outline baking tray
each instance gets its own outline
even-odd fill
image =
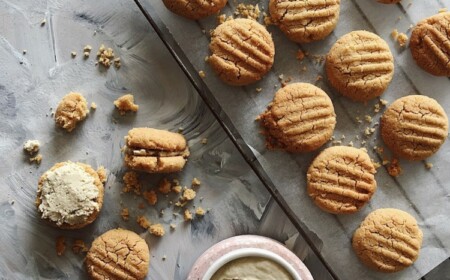
[[[328,92],[335,106],[338,122],[334,136],[345,145],[351,141],[355,146],[365,146],[375,160],[382,161],[373,148],[383,146],[377,134],[365,139],[363,131],[367,127],[377,128],[381,112],[374,114],[373,109],[376,101],[360,104],[350,102],[330,88],[323,77],[323,58],[337,38],[353,30],[363,29],[377,33],[388,42],[395,58],[395,76],[389,88],[382,97],[390,102],[402,96],[410,94],[425,94],[437,99],[448,113],[450,106],[448,92],[449,80],[428,75],[416,66],[407,48],[398,47],[389,37],[394,28],[410,34],[410,27],[421,19],[434,14],[440,9],[450,5],[450,1],[405,1],[401,4],[386,6],[371,0],[357,1],[341,1],[341,19],[335,31],[323,41],[304,45],[289,42],[276,27],[268,27],[273,36],[276,48],[275,64],[270,73],[261,81],[253,85],[244,87],[228,87],[217,79],[203,59],[208,55],[209,31],[217,25],[215,17],[195,22],[181,18],[167,11],[161,1],[135,0],[140,8],[199,93],[257,175],[282,208],[333,277],[337,279],[418,279],[449,257],[450,240],[447,220],[449,209],[450,176],[444,169],[450,162],[450,146],[448,140],[438,153],[428,160],[435,165],[431,170],[425,170],[425,162],[418,163],[402,162],[403,175],[397,178],[389,176],[385,167],[378,169],[377,180],[379,188],[370,204],[357,214],[345,216],[336,216],[323,213],[313,205],[305,192],[305,176],[307,167],[317,152],[304,155],[294,155],[279,151],[267,151],[257,123],[253,121],[257,115],[263,112],[279,85],[279,77],[292,77],[292,81],[300,81],[314,83]],[[369,270],[358,261],[351,248],[351,236],[365,216],[372,210],[387,207],[403,209],[416,217],[424,233],[424,242],[419,259],[412,267],[401,272],[387,275]],[[293,58],[299,49],[310,54],[301,64]],[[237,3],[230,1],[222,12],[231,16]],[[258,5],[265,11],[266,1],[239,1]],[[358,118],[363,120],[366,113],[373,118],[372,124],[360,123]],[[207,76],[203,81],[197,74],[199,70],[205,71]],[[256,88],[263,88],[262,93],[257,93]],[[301,71],[305,66],[308,71]],[[426,193],[422,186],[427,186]],[[367,144],[362,145],[363,138]]]

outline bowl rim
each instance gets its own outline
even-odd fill
[[[222,267],[228,263],[237,259],[248,257],[263,257],[275,262],[280,265],[291,275],[294,280],[302,280],[299,274],[290,263],[277,254],[271,251],[265,249],[255,248],[241,248],[227,253],[212,263],[210,267],[206,271],[202,279],[203,280],[210,280],[213,275]]]

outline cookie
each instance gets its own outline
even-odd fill
[[[374,175],[376,170],[368,154],[363,150],[351,147],[343,146],[337,146],[324,149],[314,160],[310,166],[307,173],[307,190],[309,195],[313,200],[322,210],[335,214],[349,214],[359,211],[371,198],[376,190],[377,186]]]
[[[335,28],[339,18],[340,4],[340,0],[315,0],[311,1],[303,0],[270,0],[269,5],[269,9],[272,21],[276,25],[281,29],[290,40],[300,43],[306,43],[321,40],[330,34]]]
[[[395,4],[401,2],[401,0],[376,0],[380,3],[387,4]]]
[[[336,122],[336,117],[333,105],[327,94],[319,88],[311,84],[303,83],[294,83],[288,85],[276,92],[275,96],[265,112],[259,116],[262,125],[267,139],[267,148],[280,148],[290,152],[308,152],[317,149],[327,142],[332,136]]]
[[[450,12],[444,12],[425,19],[419,22],[413,29],[410,42],[410,49],[413,57],[418,65],[423,69],[433,75],[438,76],[445,76],[450,77],[450,34],[449,30],[450,20]]]
[[[182,170],[189,155],[189,151],[186,140],[181,134],[167,131],[150,128],[132,128],[126,137],[125,164],[128,168],[138,171],[142,171],[150,173],[164,173],[177,172]]]
[[[410,160],[422,160],[436,153],[448,136],[448,118],[444,110],[436,100],[425,96],[417,95],[411,95],[395,100],[384,113],[381,119],[381,135],[387,147],[392,150],[395,155]]]
[[[407,213],[397,209],[387,208],[385,209],[379,209],[372,212],[367,216],[353,235],[352,244],[355,252],[364,264],[376,270],[384,272],[394,272],[402,270],[413,264],[418,257],[422,242],[423,235],[414,217]]]
[[[149,261],[149,249],[147,243],[138,235],[131,231],[119,228],[108,231],[95,239],[92,244],[86,256],[85,263],[87,270],[90,279],[97,280],[109,279],[124,280],[128,280],[133,279],[137,280],[144,279],[148,273]]]
[[[218,13],[226,4],[228,0],[201,0],[203,1],[195,0],[163,0],[164,5],[171,11],[176,14],[192,20],[198,20],[209,16]]]
[[[64,229],[79,229],[91,223],[95,220],[99,213],[103,204],[104,188],[98,174],[91,166],[81,163],[74,163],[69,161],[55,164],[52,168],[43,174],[39,179],[36,203],[40,217],[54,226]]]
[[[253,20],[249,19],[235,19],[224,22],[220,25],[212,32],[211,41],[209,47],[212,54],[207,60],[220,79],[230,85],[241,86],[253,83],[259,80],[269,71],[272,66],[274,61],[275,49],[273,41],[271,36],[264,26]]]
[[[62,98],[56,110],[55,117],[55,121],[57,125],[65,129],[70,132],[76,127],[77,123],[84,120],[88,116],[89,111],[86,99],[79,93],[71,92]]]
[[[330,83],[338,92],[354,101],[363,102],[367,101],[381,95],[385,91],[392,79],[394,71],[393,57],[386,42],[375,34],[365,31],[353,31],[341,37],[332,47],[326,58],[326,72]]]

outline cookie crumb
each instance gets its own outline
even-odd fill
[[[88,58],[92,49],[93,48],[89,45],[86,45],[83,49],[83,53],[85,58]]]
[[[197,207],[196,212],[195,212],[197,216],[203,217],[205,214],[205,210],[201,207]]]
[[[46,21],[45,17],[41,22],[40,25],[43,26],[45,25],[47,21]]]
[[[40,148],[40,142],[37,140],[28,140],[23,144],[23,148],[28,154],[32,155],[38,152]]]
[[[192,183],[191,183],[193,187],[196,187],[201,185],[201,181],[197,178],[193,178]]]
[[[365,120],[367,123],[371,123],[372,121],[372,117],[369,115],[365,115]]]
[[[257,88],[254,90],[258,93],[260,93],[262,90],[262,88]]]
[[[408,37],[405,33],[399,33],[398,38],[397,36],[397,41],[400,46],[400,47],[404,47],[407,43],[409,38]]]
[[[160,193],[167,194],[171,192],[171,185],[170,181],[169,181],[165,178],[164,178],[160,181],[159,185],[158,190]]]
[[[41,154],[36,155],[35,157],[31,157],[29,160],[31,164],[32,163],[34,162],[39,165],[41,163],[42,159],[43,158]]]
[[[209,56],[205,56],[204,61],[207,62],[208,62],[209,58]]]
[[[176,185],[172,187],[172,192],[176,193],[177,194],[181,193],[182,189],[183,188],[179,185]]]
[[[192,189],[185,189],[183,193],[182,198],[185,201],[190,201],[194,199],[196,195],[196,192]]]
[[[104,184],[108,178],[106,175],[106,170],[104,166],[102,165],[101,164],[99,168],[97,168],[97,173],[100,180],[100,182],[102,182]]]
[[[138,216],[137,218],[137,222],[142,228],[146,229],[150,228],[151,224],[149,220],[146,217],[142,216]]]
[[[129,219],[129,212],[128,208],[122,208],[121,212],[120,214],[122,218],[124,221],[128,221]]]
[[[232,16],[228,16],[228,17],[224,14],[222,14],[217,17],[217,21],[219,25],[225,22],[226,21],[233,20],[233,17]],[[213,30],[211,30],[210,32],[211,34]]]
[[[115,68],[118,69],[121,67],[121,59],[122,58],[118,57],[113,60]]]
[[[248,5],[241,3],[236,7],[236,9],[233,15],[251,19],[258,20],[258,19],[260,16],[260,11],[259,6],[258,4],[254,5],[248,4]]]
[[[201,70],[198,72],[200,77],[203,79],[207,76],[206,75],[204,71],[202,70]]]
[[[134,191],[135,194],[140,195],[141,193],[141,185],[138,179],[138,174],[135,172],[133,171],[129,171],[125,173],[123,177],[124,185],[123,192],[126,193],[133,191]]]
[[[392,177],[396,177],[398,176],[402,173],[402,169],[399,163],[398,159],[394,158],[391,161],[390,165],[388,167],[388,171],[389,175],[394,176]]]
[[[94,102],[92,102],[90,106],[91,109],[96,110],[97,108],[97,104]]]
[[[187,221],[191,221],[193,218],[192,213],[187,209],[185,209],[184,214],[184,220]]]
[[[380,99],[380,104],[384,106],[386,106],[388,103],[388,101],[384,99]]]
[[[102,65],[106,68],[108,68],[111,66],[111,62],[114,58],[114,53],[112,49],[113,48],[107,48],[102,44],[99,48],[97,54],[97,62]]]
[[[165,261],[167,257],[166,256],[165,254],[162,258],[163,261]]]
[[[114,104],[119,111],[120,115],[125,115],[128,111],[137,112],[139,108],[139,105],[136,105],[134,102],[134,96],[131,94],[127,94],[120,97],[114,101]]]
[[[302,61],[305,57],[305,53],[300,49],[299,49],[296,54],[296,59],[300,61]]]
[[[66,248],[65,237],[63,236],[58,236],[56,240],[56,252],[58,256],[62,256],[64,253]]]
[[[354,145],[353,141],[350,141],[348,144],[348,146],[353,147]]]
[[[165,231],[162,225],[160,224],[154,224],[149,227],[149,232],[153,235],[159,237],[160,237],[164,236],[165,232]]]
[[[74,58],[76,57],[77,53],[78,52],[72,51],[71,53],[71,57]]]
[[[208,143],[208,139],[206,138],[204,138],[201,140],[201,144],[206,145]]]
[[[83,240],[77,239],[73,241],[72,248],[73,253],[77,254],[84,253],[88,252],[89,248],[86,245]]]
[[[170,228],[171,230],[175,230],[176,229],[176,225],[172,223],[171,225],[170,223]]]
[[[432,169],[433,165],[433,164],[429,162],[425,162],[425,168],[428,170]]]
[[[157,195],[155,191],[151,190],[152,191],[145,191],[143,192],[143,196],[147,201],[150,205],[155,205],[157,202]]]

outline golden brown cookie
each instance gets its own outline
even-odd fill
[[[148,273],[149,259],[149,249],[147,243],[138,235],[131,231],[119,228],[108,231],[95,239],[86,256],[85,263],[89,277],[94,280],[114,279],[117,280],[137,280],[144,279]]]
[[[327,94],[319,88],[311,84],[303,83],[294,83],[288,85],[276,92],[274,99],[269,105],[266,111],[259,116],[267,139],[267,144],[268,148],[281,148],[287,151],[294,152],[308,152],[319,148],[329,140],[333,133],[336,122],[336,117],[333,105]]]
[[[341,37],[333,46],[327,56],[326,61],[326,71],[329,81],[334,88],[343,95],[355,101],[364,102],[379,96],[385,91],[392,79],[394,71],[393,57],[386,42],[375,34],[365,31],[353,31]]]
[[[300,43],[306,43],[323,39],[331,33],[335,28],[339,18],[340,4],[340,0],[274,0],[270,0],[269,5],[269,9],[272,21],[275,24],[283,31],[290,40]]]
[[[376,0],[379,2],[385,4],[393,4],[401,2],[401,0]]]
[[[79,229],[93,222],[97,217],[102,207],[104,194],[104,187],[97,172],[91,166],[81,163],[74,163],[69,161],[55,164],[52,168],[43,174],[39,179],[36,206],[41,217],[52,225],[64,229]]]
[[[150,128],[132,128],[126,137],[125,164],[130,169],[152,173],[164,173],[177,172],[182,170],[189,155],[189,151],[186,140],[181,134],[167,131]]]
[[[410,160],[422,160],[436,153],[440,147],[445,141],[448,135],[448,118],[444,110],[436,100],[425,96],[417,95],[411,95],[398,99],[392,103],[384,113],[381,119],[381,135],[386,145],[390,149],[398,156]]]
[[[355,232],[353,236],[352,244],[355,252],[364,264],[374,269],[384,272],[394,272],[399,271],[411,265],[417,259],[422,242],[423,235],[414,217],[407,213],[397,209],[388,208],[384,209],[379,209],[372,212],[367,216]]]
[[[363,150],[351,147],[343,146],[336,146],[325,149],[314,160],[310,166],[307,173],[307,190],[310,197],[314,200],[315,204],[325,211],[335,214],[349,214],[359,211],[371,198],[377,187],[374,175],[376,170],[368,154]]]
[[[163,0],[164,5],[171,11],[176,14],[185,17],[189,19],[196,20],[204,18],[217,13],[227,4],[227,0]]]
[[[223,81],[231,85],[239,86],[251,84],[259,80],[269,71],[273,64],[275,51],[274,44],[271,36],[264,26],[253,20],[249,19],[236,19],[227,21],[218,26],[212,33],[211,42],[209,46],[211,54],[208,61],[212,68]]]
[[[418,23],[413,29],[410,42],[410,48],[412,55],[416,62],[421,68],[435,76],[445,76],[450,77],[450,33],[449,29],[450,23],[450,12],[444,12],[425,19]]]
[[[55,121],[57,125],[65,129],[70,132],[76,127],[77,123],[85,119],[89,111],[86,99],[79,93],[71,92],[62,98],[56,110],[55,117]]]

